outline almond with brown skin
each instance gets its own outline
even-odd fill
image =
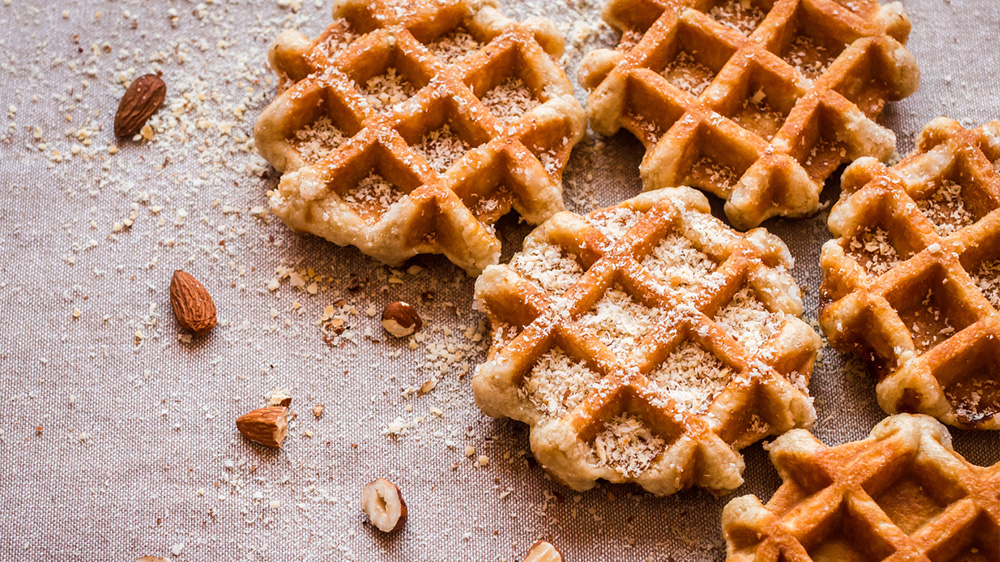
[[[265,446],[280,448],[287,434],[287,407],[265,407],[250,412],[237,419],[236,424],[238,429],[243,436],[250,440]]]
[[[114,132],[117,137],[130,138],[140,131],[145,123],[164,103],[167,89],[163,80],[153,73],[136,77],[127,89],[119,104],[114,121]]]
[[[217,320],[217,313],[213,300],[202,284],[191,275],[181,270],[176,270],[173,275],[169,290],[171,304],[178,323],[185,329],[196,335],[204,334],[216,326]]]

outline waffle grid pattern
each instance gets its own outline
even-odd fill
[[[580,82],[592,91],[587,103],[591,125],[599,134],[612,135],[623,126],[642,141],[647,151],[640,168],[645,190],[691,184],[725,199],[727,216],[738,228],[750,228],[775,215],[801,216],[816,212],[824,180],[840,166],[864,155],[887,160],[894,152],[895,134],[874,122],[888,100],[903,99],[916,89],[920,75],[912,55],[904,47],[911,25],[899,2],[881,6],[876,0],[837,1],[826,0],[611,0],[603,16],[624,35],[617,50],[595,50],[581,62]]]
[[[825,243],[820,260],[824,275],[820,322],[832,345],[856,352],[878,379],[877,392],[880,405],[888,412],[921,412],[959,428],[1000,430],[1000,236],[1000,122],[992,122],[974,130],[965,130],[956,122],[941,117],[927,125],[919,137],[917,151],[890,169],[870,159],[861,159],[844,172],[842,197],[830,213],[829,228],[836,238]]]
[[[743,461],[737,450],[770,434],[810,425],[815,416],[806,388],[820,344],[818,335],[798,318],[801,313],[800,291],[785,269],[792,261],[784,244],[761,228],[738,234],[710,215],[706,197],[691,188],[673,188],[647,193],[586,217],[560,212],[529,235],[523,251],[509,265],[489,266],[476,284],[476,301],[489,317],[493,339],[487,362],[480,367],[472,383],[477,403],[489,416],[514,418],[531,425],[531,448],[537,460],[558,480],[577,490],[589,489],[601,478],[614,482],[635,482],[654,494],[667,495],[694,484],[722,494],[742,484]],[[693,344],[732,375],[711,394],[700,392],[697,379],[689,389],[701,399],[682,407],[682,399],[660,387],[655,374],[676,358],[675,352]],[[664,261],[655,254],[663,243],[692,247],[712,261],[714,269],[690,285],[652,273]],[[603,432],[624,417],[641,430],[623,438],[626,445],[645,446],[650,456],[628,469],[618,468],[593,451]],[[755,293],[767,315],[778,320],[762,342],[752,340],[763,324],[725,325],[721,313],[747,287]],[[558,380],[550,394],[558,406],[548,409],[526,390],[528,377],[549,376]],[[614,291],[625,292],[633,304],[603,324],[591,321]],[[569,385],[570,368],[545,364],[555,349],[592,375],[575,388]],[[535,270],[525,266],[523,256],[540,248],[550,248]],[[618,346],[624,338],[613,330],[637,326],[634,346]],[[568,279],[545,277],[565,260],[579,267],[562,267]]]
[[[284,175],[271,196],[271,209],[293,229],[310,232],[341,245],[352,245],[393,266],[418,253],[442,253],[472,275],[498,260],[500,245],[491,225],[513,207],[527,221],[537,224],[563,208],[561,174],[570,152],[585,130],[583,109],[573,96],[572,85],[552,58],[562,53],[562,38],[551,23],[537,18],[519,24],[506,18],[489,2],[416,0],[405,5],[399,2],[349,0],[334,7],[334,21],[322,35],[311,41],[295,31],[283,31],[270,50],[270,63],[288,87],[261,115],[254,131],[258,149]],[[509,114],[513,103],[486,107],[485,98],[507,82],[520,84],[524,114],[513,120]]]
[[[931,560],[945,562],[997,560],[1000,553],[1000,463],[987,468],[971,465],[951,448],[951,438],[944,426],[927,416],[902,414],[888,418],[876,426],[867,440],[827,448],[805,430],[794,430],[778,438],[770,447],[770,456],[784,482],[765,507],[754,495],[737,498],[724,508],[722,524],[730,562],[853,560],[894,562]]]

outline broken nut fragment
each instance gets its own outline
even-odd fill
[[[368,515],[372,524],[381,531],[387,533],[395,531],[402,527],[407,516],[407,507],[397,486],[384,478],[378,478],[363,487],[361,504],[363,512]]]
[[[265,446],[280,448],[287,434],[287,414],[288,408],[282,407],[266,407],[251,411],[237,419],[236,424],[238,429],[243,436],[250,440]]]
[[[537,540],[528,551],[523,562],[564,562],[564,558],[560,551],[555,546],[548,542],[543,540]]]
[[[313,414],[318,420],[322,415],[325,408],[325,405],[321,404],[319,405],[315,405],[312,410]]]
[[[388,304],[383,313],[381,323],[384,329],[395,337],[400,338],[408,336],[419,330],[422,326],[422,320],[414,307],[406,302],[399,301]]]

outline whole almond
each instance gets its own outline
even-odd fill
[[[250,412],[237,419],[236,424],[238,429],[243,436],[250,440],[269,447],[276,447],[280,448],[287,434],[287,407],[264,407]]]
[[[171,304],[178,323],[185,329],[196,335],[204,334],[216,326],[217,321],[215,305],[210,295],[201,283],[189,274],[181,270],[176,270],[173,275],[169,290]]]
[[[145,123],[164,103],[167,89],[163,80],[154,74],[147,74],[134,79],[126,91],[119,104],[114,121],[114,132],[117,137],[130,138],[140,131]]]

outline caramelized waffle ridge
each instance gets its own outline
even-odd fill
[[[954,451],[946,427],[926,415],[898,414],[878,423],[867,439],[834,447],[826,447],[805,430],[793,430],[773,441],[769,454],[784,482],[765,507],[754,495],[733,499],[723,511],[722,524],[730,562],[802,562],[832,560],[880,560],[886,562],[929,560],[944,562],[1000,560],[1000,463],[987,467],[974,466]]]
[[[530,425],[533,456],[558,480],[577,490],[589,489],[601,478],[614,482],[634,482],[656,494],[667,495],[695,484],[721,494],[742,484],[743,459],[737,450],[766,436],[812,424],[815,414],[806,388],[820,343],[818,334],[799,319],[802,309],[799,289],[787,271],[792,259],[783,243],[762,229],[736,233],[711,215],[706,197],[692,188],[682,187],[650,192],[585,217],[562,212],[534,230],[508,265],[489,266],[476,283],[476,303],[488,315],[492,339],[487,361],[479,367],[472,383],[476,402],[487,415],[512,418]]]
[[[502,15],[491,1],[451,0],[345,0],[333,7],[334,23],[313,41],[294,31],[284,31],[272,46],[268,58],[287,89],[260,115],[254,132],[258,149],[283,176],[270,197],[272,211],[295,230],[313,233],[341,245],[354,245],[363,252],[394,266],[419,253],[442,253],[472,275],[498,260],[500,245],[491,225],[512,208],[534,225],[563,209],[561,175],[571,150],[585,132],[585,115],[566,76],[553,59],[562,53],[563,39],[550,21],[534,18],[518,24]]]
[[[601,49],[588,54],[580,65],[580,83],[592,91],[586,103],[592,128],[608,136],[624,127],[641,140],[647,151],[640,168],[645,190],[688,184],[711,192],[726,200],[726,215],[740,229],[756,226],[773,215],[800,216],[816,212],[824,180],[843,164],[865,155],[887,160],[894,151],[894,133],[874,122],[887,101],[908,97],[917,87],[920,74],[912,56],[904,46],[911,24],[898,1],[884,6],[871,0],[610,0],[603,17],[623,34],[617,50]]]
[[[954,121],[941,117],[928,124],[919,137],[917,150],[891,169],[872,159],[859,159],[844,172],[842,197],[832,210],[828,224],[835,238],[824,245],[820,260],[824,275],[820,324],[834,347],[856,352],[878,381],[876,391],[880,405],[887,413],[916,412],[927,414],[956,427],[971,429],[1000,429],[1000,172],[1000,121],[967,131]]]

